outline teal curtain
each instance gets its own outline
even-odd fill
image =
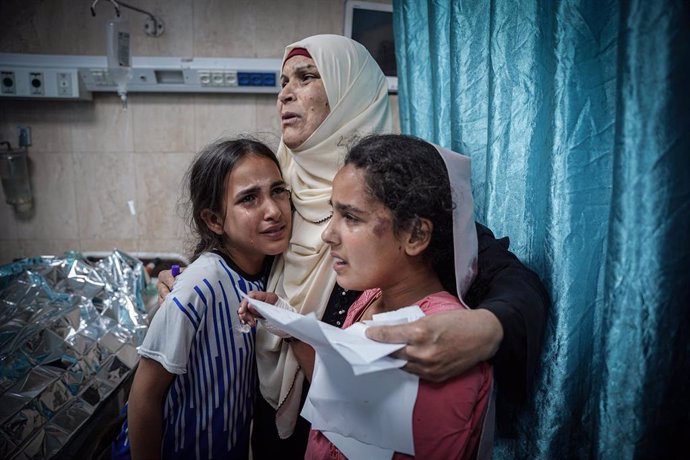
[[[600,0],[436,1],[393,0],[401,130],[472,156],[476,219],[487,224],[498,236],[509,235],[512,250],[542,277],[555,302],[549,317],[540,370],[530,399],[515,422],[518,436],[497,438],[494,458],[626,458],[671,458],[674,446],[686,455],[690,429],[690,99],[690,4],[687,0],[623,1]]]

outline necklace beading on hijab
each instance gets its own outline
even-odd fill
[[[331,219],[333,214],[332,213],[327,216],[326,217],[316,221],[313,221],[302,216],[305,221],[306,219],[306,221],[316,225],[319,225],[328,221]]]

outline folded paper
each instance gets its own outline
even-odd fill
[[[365,336],[365,329],[371,325],[392,324],[414,320],[424,316],[418,305],[375,316],[373,320],[355,324],[348,329],[340,329],[317,320],[314,315],[303,315],[246,297],[250,303],[264,318],[268,324],[312,346],[316,352],[315,365],[309,392],[301,415],[311,422],[312,428],[319,430],[326,436],[349,458],[390,459],[395,451],[414,455],[412,428],[412,414],[418,390],[418,377],[400,369],[407,362],[388,355],[406,346],[402,344],[389,344],[373,341]]]

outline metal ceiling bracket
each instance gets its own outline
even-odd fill
[[[164,22],[158,17],[147,11],[117,0],[106,0],[114,6],[117,17],[120,17],[120,7],[122,7],[141,13],[147,16],[147,18],[144,26],[145,32],[148,36],[157,37],[163,34],[165,29]],[[90,8],[92,16],[96,16],[95,7],[99,0],[94,0]]]

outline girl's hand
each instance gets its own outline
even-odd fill
[[[238,314],[241,322],[244,326],[256,327],[257,319],[264,319],[259,312],[252,307],[246,299],[243,299],[238,310]],[[276,294],[271,292],[252,291],[246,294],[251,298],[275,305],[276,307],[294,312],[296,310],[282,299],[279,298]],[[274,325],[265,322],[261,324],[267,331],[283,339],[291,339],[291,335]]]
[[[249,303],[246,299],[242,299],[238,312],[239,317],[241,322],[252,327],[256,326],[257,319],[264,319]],[[276,304],[278,297],[274,292],[251,291],[246,294],[251,298],[271,304]]]

